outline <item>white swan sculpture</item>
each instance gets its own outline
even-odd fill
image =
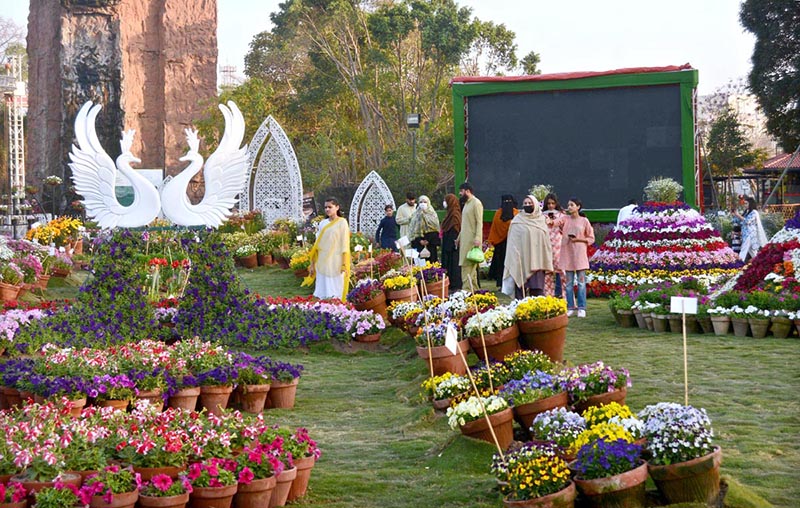
[[[116,160],[116,165],[100,144],[95,127],[95,121],[102,105],[94,105],[91,101],[84,104],[79,111],[75,121],[75,133],[78,144],[73,146],[70,154],[72,177],[77,193],[83,196],[87,216],[95,219],[102,228],[145,226],[158,216],[161,205],[160,195],[154,185],[131,168],[131,163],[142,162],[131,153],[131,148],[135,134],[135,130],[123,131],[120,143],[122,153]],[[134,199],[132,204],[128,206],[121,205],[116,197],[114,188],[118,169],[130,182],[134,191]]]
[[[228,101],[227,106],[220,104],[219,108],[223,114],[225,121],[225,130],[219,145],[203,166],[203,158],[199,152],[199,141],[196,130],[190,129],[185,130],[189,151],[180,160],[190,162],[189,166],[165,184],[161,191],[162,211],[169,220],[178,225],[189,226],[205,225],[217,228],[231,215],[231,209],[236,203],[246,179],[247,146],[240,147],[244,135],[245,127],[243,116],[234,102]],[[186,192],[189,182],[202,167],[204,173],[205,193],[202,201],[196,205],[191,204]]]

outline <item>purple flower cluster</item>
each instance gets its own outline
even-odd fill
[[[670,203],[660,202],[646,202],[634,208],[634,213],[656,213],[677,210],[686,210],[690,209],[690,206],[682,202],[674,202]]]
[[[794,217],[790,219],[785,223],[784,227],[787,229],[800,229],[800,210],[798,210]]]
[[[614,476],[634,469],[639,463],[642,447],[636,444],[630,443],[623,439],[619,439],[612,441],[606,441],[603,437],[598,440],[587,444],[579,450],[574,466],[577,475],[583,479],[594,479]]]

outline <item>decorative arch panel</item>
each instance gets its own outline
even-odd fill
[[[303,220],[302,205],[303,192],[301,175],[296,156],[290,141],[282,128],[272,116],[268,116],[261,125],[249,144],[247,168],[248,174],[245,188],[240,199],[241,210],[260,210],[268,227],[277,219],[288,218],[298,221]]]
[[[380,222],[385,215],[384,207],[388,204],[395,206],[394,199],[390,190],[384,181],[377,172],[371,171],[361,183],[357,189],[350,208],[349,217],[349,224],[353,232],[361,232],[372,238]]]

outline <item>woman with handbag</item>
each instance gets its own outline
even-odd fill
[[[528,296],[540,296],[544,294],[545,284],[545,275],[553,273],[553,260],[548,228],[538,202],[534,196],[528,195],[523,202],[523,211],[516,215],[510,224],[507,243],[507,248],[504,266],[502,292],[518,299]]]
[[[437,247],[440,243],[439,230],[439,220],[437,215],[431,204],[430,200],[426,195],[419,196],[417,209],[411,219],[410,226],[410,235],[412,247],[420,251],[420,257],[432,263],[438,261],[438,256]]]

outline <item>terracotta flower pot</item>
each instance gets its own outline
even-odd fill
[[[33,503],[35,499],[35,494],[41,490],[55,485],[55,481],[35,481],[29,480],[24,474],[11,477],[10,481],[20,483],[28,493],[27,500],[28,498],[29,503]],[[60,475],[62,483],[75,486],[80,488],[82,480],[80,475],[72,473],[63,473]]]
[[[365,311],[370,310],[377,314],[381,315],[384,321],[388,321],[387,304],[385,293],[380,293],[374,298],[366,302],[360,304],[356,304],[355,307],[358,310]]]
[[[392,301],[405,301],[412,302],[418,300],[417,289],[414,287],[412,287],[407,289],[386,291],[386,296],[387,300]]]
[[[181,466],[146,467],[142,467],[134,466],[133,469],[135,473],[139,473],[143,481],[150,481],[155,475],[163,474],[168,476],[173,479],[177,479],[179,474],[185,470],[185,467]]]
[[[510,407],[504,410],[489,416],[491,423],[500,446],[502,449],[506,450],[513,440],[513,412]],[[481,417],[460,427],[461,434],[472,438],[494,443],[488,423],[485,417]]]
[[[623,387],[612,391],[590,396],[586,399],[573,404],[574,411],[580,414],[588,408],[594,406],[600,406],[608,404],[611,402],[617,402],[621,405],[625,405],[625,400],[627,393],[627,388]]]
[[[713,327],[714,334],[718,336],[726,335],[730,332],[731,321],[730,317],[725,315],[726,316],[711,316],[710,320]]]
[[[269,384],[264,384],[262,385],[249,385],[237,387],[239,401],[242,411],[253,414],[258,414],[264,411],[269,390],[270,391],[271,387]]]
[[[90,508],[134,508],[138,499],[138,490],[125,493],[113,494],[112,497],[111,502],[107,502],[104,500],[104,496],[92,496],[90,504]]]
[[[180,495],[163,497],[145,496],[140,495],[138,501],[138,505],[143,508],[185,508],[189,500],[189,493],[185,493]]]
[[[670,331],[669,324],[669,319],[667,315],[661,314],[652,314],[653,331],[657,333],[665,333]]]
[[[753,338],[765,338],[769,330],[770,324],[770,319],[748,318],[748,321]]]
[[[619,321],[619,326],[626,328],[632,328],[638,324],[632,310],[617,310],[617,314]]]
[[[449,397],[444,399],[433,399],[432,404],[435,410],[440,411],[446,411],[450,407],[451,401]]]
[[[648,464],[648,471],[656,486],[669,504],[694,502],[705,503],[711,505],[716,502],[720,489],[720,479],[719,472],[722,459],[721,449],[717,446],[714,451],[704,456],[689,461],[663,466]]]
[[[271,254],[257,254],[257,258],[258,266],[266,266],[271,265],[273,261],[272,258]]]
[[[299,378],[295,378],[290,382],[281,382],[273,381],[269,392],[268,393],[266,406],[269,408],[293,408],[295,404],[297,386],[299,382]]]
[[[640,329],[645,329],[646,331],[647,327],[646,322],[643,314],[640,310],[636,309],[633,312],[636,322]]]
[[[140,390],[137,396],[137,399],[148,400],[151,404],[155,406],[160,410],[162,410],[164,405],[163,395],[161,389],[157,389],[153,390]]]
[[[89,470],[79,471],[69,470],[71,471],[67,471],[67,473],[80,475],[81,479],[81,486],[85,483],[86,479],[90,476],[97,474],[99,472],[96,470]]]
[[[749,322],[747,318],[735,318],[731,317],[731,323],[733,327],[734,335],[737,337],[745,337],[749,335]]]
[[[27,500],[25,500],[15,503],[0,503],[0,508],[26,508],[28,505]]]
[[[272,508],[278,506],[285,506],[292,483],[296,477],[297,473],[296,467],[284,470],[281,474],[276,477],[276,484],[269,502],[268,508]]]
[[[220,487],[193,487],[193,491],[190,495],[189,508],[230,508],[232,503],[233,498],[237,491],[239,485],[235,485]]]
[[[83,409],[87,403],[87,399],[85,397],[77,399],[71,399],[72,407],[69,413],[74,417],[80,417],[81,413]]]
[[[101,401],[96,401],[96,405],[100,407],[111,407],[115,409],[113,410],[120,411],[124,411],[127,409],[129,402],[128,400],[99,400]]]
[[[643,313],[643,314],[645,321],[647,330],[651,331],[655,331],[654,328],[654,320],[652,316],[652,313]]]
[[[233,386],[201,386],[199,400],[200,406],[207,408],[209,414],[220,415],[227,406],[231,394],[233,390]]]
[[[274,475],[267,478],[261,479],[254,479],[248,484],[239,483],[237,492],[233,499],[233,504],[234,508],[266,508],[269,504],[270,499],[276,485],[276,478]]]
[[[646,506],[645,484],[648,477],[647,462],[641,461],[640,466],[626,472],[617,475],[601,478],[587,480],[576,477],[574,481],[578,490],[583,497],[587,508],[642,508]]]
[[[435,296],[440,298],[447,299],[449,292],[449,287],[450,283],[449,278],[445,277],[446,278],[433,282],[425,282],[425,290],[427,294]]]
[[[358,335],[354,338],[356,342],[368,343],[372,343],[379,342],[381,337],[381,332],[365,335]]]
[[[787,338],[792,334],[793,330],[793,321],[786,317],[771,317],[771,329],[772,333],[775,338]]]
[[[573,508],[575,504],[575,500],[577,496],[577,491],[573,482],[570,482],[564,489],[549,495],[527,500],[522,500],[516,501],[507,499],[503,499],[503,505],[508,508]]]
[[[525,404],[518,405],[513,407],[513,411],[516,421],[519,422],[522,428],[527,431],[531,426],[533,421],[538,414],[549,410],[561,407],[566,407],[568,403],[568,396],[567,392],[562,392],[552,396]]]
[[[48,274],[43,274],[39,276],[37,283],[38,289],[39,287],[42,291],[43,290],[47,289],[51,276]]]
[[[563,362],[563,352],[566,340],[566,335],[569,318],[565,314],[556,317],[542,320],[532,321],[522,321],[518,322],[521,334],[521,342],[526,349],[540,351],[548,355],[553,362]]]
[[[451,372],[458,375],[465,375],[467,369],[461,357],[461,352],[453,355],[451,351],[444,346],[437,346],[432,348],[420,347],[418,345],[416,349],[419,357],[424,361],[426,368],[429,364],[429,353],[432,358],[434,375],[439,376],[447,372]],[[458,347],[465,355],[470,346],[468,339],[458,342]]]
[[[711,319],[709,316],[698,316],[697,321],[701,328],[703,334],[710,334],[714,333],[714,331]]]
[[[56,268],[55,267],[51,269],[51,276],[63,278],[69,276],[70,272],[72,271],[68,269]]]
[[[242,257],[237,258],[238,262],[242,267],[250,269],[258,267],[257,255],[255,253],[248,256]]]
[[[168,407],[184,409],[191,411],[195,409],[201,391],[200,387],[193,387],[189,388],[184,388],[178,391],[169,397]]]
[[[308,269],[301,269],[299,270],[294,270],[294,274],[297,278],[301,278],[301,279],[306,277],[310,274]]]
[[[12,301],[17,299],[21,287],[1,282],[0,283],[0,300],[5,301]]]
[[[484,336],[470,337],[469,341],[472,348],[476,353],[479,359],[488,363],[490,358],[498,361],[502,361],[504,357],[520,349],[520,345],[518,339],[520,332],[516,324],[491,334],[485,334]]]
[[[6,398],[7,404],[9,408],[18,407],[22,407],[22,399],[20,393],[16,388],[10,387],[5,387],[3,388]]]
[[[291,485],[286,502],[291,502],[306,495],[312,469],[315,465],[316,459],[313,457],[305,457],[294,460],[294,464],[297,469],[297,474]]]

